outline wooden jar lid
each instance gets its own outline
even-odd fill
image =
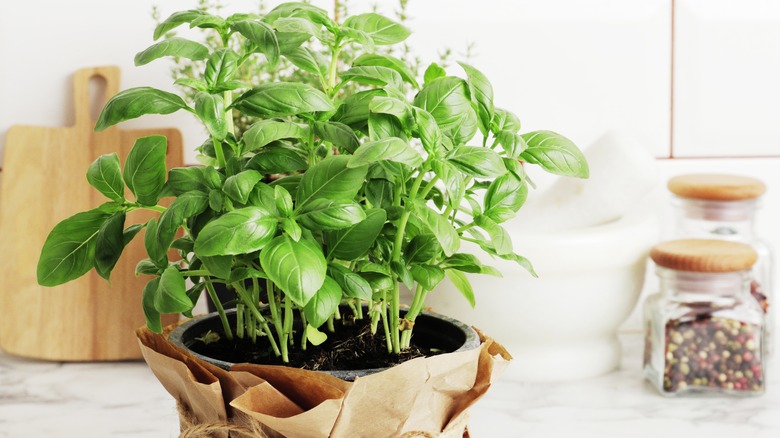
[[[674,194],[683,198],[716,201],[727,201],[744,200],[757,198],[765,193],[766,187],[763,182],[755,178],[724,174],[688,174],[674,177],[668,181],[668,189]]]
[[[750,270],[757,260],[758,256],[756,252],[751,246],[742,243],[718,240],[690,239],[669,241],[658,244],[651,249],[650,258],[659,266],[675,270],[684,271],[720,273]]]

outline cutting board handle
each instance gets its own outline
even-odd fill
[[[108,99],[118,93],[120,81],[120,69],[116,66],[103,66],[81,69],[74,74],[74,90],[75,120],[76,126],[88,126],[90,130],[94,127],[94,121],[91,116],[92,112],[90,103],[92,100],[90,97],[90,81],[94,78],[102,78],[105,83],[104,89],[102,93],[103,97],[102,101],[97,103],[102,107]]]

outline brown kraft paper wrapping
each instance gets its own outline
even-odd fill
[[[480,347],[474,350],[411,360],[378,373],[347,382],[324,373],[281,366],[238,364],[229,372],[201,360],[168,342],[166,334],[156,334],[145,328],[139,328],[137,334],[144,358],[157,378],[177,402],[180,412],[183,437],[195,438],[214,437],[225,438],[244,437],[295,438],[418,437],[459,438],[467,435],[468,408],[481,398],[510,362],[511,356],[502,346],[477,330],[482,340]]]

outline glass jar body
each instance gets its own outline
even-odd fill
[[[767,353],[770,353],[776,325],[777,311],[774,307],[776,301],[774,270],[774,257],[773,250],[768,242],[758,237],[755,232],[755,216],[760,204],[758,198],[738,201],[716,201],[687,199],[675,197],[673,203],[675,210],[675,225],[671,238],[697,238],[727,240],[751,245],[758,254],[758,259],[752,269],[752,279],[750,284],[751,294],[757,301],[766,314],[765,323]]]
[[[725,273],[696,273],[657,268],[661,283],[660,292],[647,298],[644,308],[645,336],[644,375],[663,395],[718,394],[747,396],[763,394],[765,387],[765,341],[764,337],[765,315],[755,299],[750,296],[751,275],[747,272]]]

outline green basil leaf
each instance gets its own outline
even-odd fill
[[[383,291],[388,291],[393,289],[396,282],[393,278],[388,275],[370,272],[360,273],[360,274],[371,286],[372,290],[375,294]],[[371,298],[375,301],[378,301],[379,297],[375,295]]]
[[[205,126],[210,134],[219,141],[223,141],[227,137],[228,129],[225,117],[225,111],[224,102],[221,96],[200,92],[195,97],[195,113]]]
[[[137,87],[122,91],[110,99],[106,104],[98,118],[95,128],[96,131],[102,131],[113,125],[148,114],[157,114],[166,115],[182,109],[189,109],[186,104],[178,95],[149,87]]]
[[[330,122],[314,122],[314,133],[321,139],[330,143],[340,149],[352,153],[360,146],[359,138],[350,127],[342,123],[328,121]]]
[[[326,233],[325,240],[328,250],[329,257],[335,257],[346,260],[354,260],[366,254],[371,247],[384,226],[387,216],[384,210],[377,208],[365,211],[366,219],[351,227],[333,232]]]
[[[399,43],[405,40],[412,32],[402,25],[376,13],[364,13],[366,14],[355,15],[345,19],[344,26],[364,32],[369,35],[376,45],[389,45]]]
[[[380,207],[384,209],[388,209],[392,206],[393,184],[389,181],[385,179],[371,179],[366,183],[365,194],[367,199],[373,207]]]
[[[195,242],[195,251],[198,256],[213,256],[245,254],[262,249],[272,240],[277,228],[277,220],[264,209],[252,206],[231,211],[209,222],[199,233]]]
[[[473,290],[470,282],[464,273],[456,270],[446,270],[445,272],[447,276],[459,291],[469,303],[472,308],[476,307],[475,306],[475,299]]]
[[[275,141],[291,138],[299,139],[306,138],[307,134],[306,130],[298,124],[290,122],[267,119],[253,124],[244,134],[242,139],[245,145],[244,151],[255,151]]]
[[[149,258],[140,260],[136,266],[135,271],[135,275],[138,276],[142,274],[145,275],[160,275],[162,270]]]
[[[377,113],[370,113],[368,121],[369,135],[369,140],[373,142],[376,141],[381,141],[390,137],[397,138],[408,142],[408,137],[401,122],[393,116],[387,114]]]
[[[527,185],[523,182],[519,180],[512,174],[506,174],[494,180],[490,185],[486,192],[484,201],[485,211],[486,215],[496,220],[498,219],[492,217],[492,213],[502,208],[507,208],[514,212],[518,211],[526,201],[528,190]]]
[[[428,291],[432,291],[445,277],[445,271],[437,266],[429,265],[414,265],[411,269],[411,273],[415,281],[423,288]]]
[[[493,92],[493,87],[487,78],[482,72],[471,66],[460,61],[459,64],[467,74],[468,78],[467,82],[469,87],[471,96],[474,101],[476,111],[480,122],[479,126],[483,135],[487,135],[491,128],[491,122],[494,113]]]
[[[416,74],[408,67],[404,61],[389,55],[383,55],[371,53],[367,53],[358,57],[352,64],[354,67],[361,66],[380,66],[390,68],[394,70],[400,74],[402,79],[410,84],[415,88],[420,88],[415,78]]]
[[[421,166],[424,160],[421,155],[405,141],[399,138],[386,138],[386,139],[364,143],[355,152],[347,164],[350,169],[385,160],[416,167]]]
[[[168,266],[168,259],[166,250],[161,246],[157,238],[158,223],[156,218],[151,218],[146,225],[146,230],[144,238],[145,249],[150,258],[154,263],[154,264],[160,268],[164,268]]]
[[[510,111],[496,107],[494,110],[494,116],[491,122],[491,130],[495,133],[505,130],[516,133],[521,129],[521,123],[518,117]]]
[[[414,117],[417,129],[417,133],[424,148],[430,155],[437,155],[441,148],[441,131],[435,119],[428,111],[414,107]]]
[[[306,325],[305,332],[306,338],[308,342],[315,346],[318,346],[325,342],[328,338],[327,334],[320,331],[316,328],[308,324]]]
[[[189,78],[178,78],[173,84],[178,85],[184,86],[198,91],[204,92],[208,91],[208,86],[202,81],[197,79]]]
[[[280,146],[267,146],[260,149],[260,151],[246,164],[246,168],[255,170],[263,174],[271,174],[290,173],[308,168],[308,163],[295,151],[286,147]]]
[[[519,157],[532,164],[537,164],[548,172],[560,175],[584,178],[589,178],[589,168],[585,157],[572,141],[561,135],[551,131],[534,131],[521,136],[529,146]]]
[[[354,128],[358,128],[366,125],[370,113],[369,106],[372,99],[377,96],[386,96],[387,92],[380,89],[361,91],[348,96],[331,119],[331,121],[339,122]]]
[[[205,81],[211,91],[216,92],[221,91],[220,87],[224,84],[232,80],[234,75],[238,68],[239,55],[231,49],[223,48],[214,51],[207,61],[204,76]]]
[[[351,157],[339,155],[326,158],[308,169],[302,178],[296,196],[297,203],[300,207],[313,200],[317,199],[352,200],[362,187],[367,171],[367,166],[355,167],[347,167]]]
[[[96,272],[106,280],[110,280],[110,275],[121,255],[125,245],[123,232],[125,219],[126,215],[124,211],[119,211],[110,216],[100,227],[95,242],[95,249],[94,264]]]
[[[154,308],[161,313],[181,313],[191,310],[194,305],[187,294],[185,282],[184,278],[175,266],[171,266],[165,269],[165,270],[160,278],[158,290],[154,297]]]
[[[190,27],[191,29],[196,27],[204,29],[216,29],[223,33],[227,24],[226,20],[220,17],[204,14],[199,17],[194,18],[190,23]]]
[[[441,246],[444,253],[448,256],[454,254],[460,246],[460,238],[457,232],[444,216],[428,207],[427,205],[420,203],[414,204],[414,211],[425,227],[434,235]]]
[[[203,265],[210,273],[219,278],[226,279],[230,278],[233,260],[233,256],[215,256],[211,257],[207,256],[200,256],[199,258]]]
[[[340,303],[342,295],[342,291],[339,285],[331,278],[325,277],[322,287],[316,293],[308,302],[304,308],[304,314],[309,325],[317,328],[324,324],[334,314]]]
[[[269,212],[273,215],[277,216],[281,215],[276,206],[276,200],[275,187],[267,184],[261,183],[255,186],[250,196],[248,201],[250,205],[259,207]],[[281,185],[279,186],[287,190],[287,187]]]
[[[303,226],[311,230],[324,231],[338,230],[352,226],[362,221],[366,218],[366,214],[360,205],[353,201],[336,200],[326,199],[316,199],[303,205],[296,213],[297,221]]]
[[[203,167],[184,167],[182,168],[173,168],[168,173],[168,180],[166,183],[166,190],[170,192],[173,196],[178,196],[184,193],[197,190],[206,193],[212,189],[222,187],[222,181],[218,178],[223,176],[217,172],[213,172],[219,176],[213,182]]]
[[[514,158],[518,157],[520,153],[524,152],[528,146],[525,141],[520,135],[509,130],[501,130],[496,137],[496,138],[499,143],[508,156]]]
[[[429,262],[436,259],[441,252],[442,249],[435,236],[431,234],[421,234],[412,238],[404,250],[404,256],[407,263],[420,263]]]
[[[411,272],[403,262],[397,261],[391,261],[390,264],[392,271],[395,275],[394,278],[396,278],[405,286],[409,289],[413,289],[415,281],[413,277]]]
[[[301,238],[302,234],[302,229],[294,219],[288,218],[283,218],[281,221],[281,225],[284,232],[291,237],[294,241],[298,242]]]
[[[115,152],[110,154],[102,155],[91,164],[87,172],[87,179],[90,184],[107,197],[116,201],[124,201],[124,183],[122,180],[122,176],[119,159]]]
[[[304,43],[311,39],[311,35],[306,33],[284,32],[277,32],[276,34],[280,49],[281,54],[285,54],[300,47]]]
[[[143,205],[156,205],[160,193],[164,185],[167,170],[166,163],[167,139],[162,136],[150,136],[137,139],[127,157],[123,175],[125,183],[135,196],[137,201]]]
[[[174,56],[189,59],[194,61],[201,60],[208,58],[209,52],[208,48],[201,44],[184,38],[173,37],[162,41],[151,46],[136,55],[134,61],[136,66],[141,66],[149,63],[157,59],[167,56]]]
[[[156,234],[157,243],[163,251],[167,251],[174,239],[177,231],[185,219],[196,216],[204,212],[209,205],[208,195],[199,191],[192,191],[183,194],[177,197],[160,217],[157,225]]]
[[[331,111],[335,109],[329,98],[322,92],[303,83],[273,82],[263,84],[241,95],[233,105],[242,112],[253,117],[279,117],[321,111]]]
[[[148,329],[155,333],[162,333],[161,314],[155,307],[155,302],[159,287],[160,279],[159,277],[155,277],[145,285],[142,296],[142,306],[147,326]]]
[[[535,271],[531,263],[528,259],[524,257],[514,253],[509,253],[511,254],[499,255],[499,257],[506,260],[513,261],[525,269],[534,277],[538,277],[538,275]]]
[[[280,288],[293,303],[300,307],[304,307],[320,289],[325,282],[327,265],[321,249],[317,245],[306,239],[296,242],[286,234],[275,238],[260,254],[260,260],[262,268],[275,285]]]
[[[269,23],[273,23],[280,18],[293,17],[305,17],[314,22],[330,26],[334,25],[332,21],[329,17],[327,11],[309,3],[301,2],[285,2],[277,6],[267,13],[264,20]]]
[[[324,78],[327,74],[328,65],[326,60],[323,55],[307,47],[299,47],[283,53],[284,55],[292,64],[301,69],[318,75]]]
[[[412,111],[412,109],[408,103],[399,99],[389,97],[377,96],[369,103],[369,110],[374,113],[379,113],[391,115],[397,118],[403,125],[408,126],[412,125],[414,117]]]
[[[37,282],[43,286],[55,286],[66,283],[83,275],[93,267],[96,241],[100,227],[111,215],[99,209],[95,209],[80,213],[62,221],[53,228],[45,241],[37,267]]]
[[[154,40],[157,40],[164,35],[184,23],[189,23],[205,14],[204,12],[197,10],[187,10],[174,13],[156,27],[154,31]]]
[[[172,249],[176,249],[186,254],[190,253],[194,251],[194,241],[189,237],[185,236],[174,240],[170,246]]]
[[[371,300],[373,291],[369,282],[359,275],[342,266],[335,264],[329,264],[327,274],[336,282],[347,297],[363,300]]]
[[[290,216],[293,211],[293,203],[292,198],[290,194],[284,187],[280,186],[276,186],[273,188],[274,194],[274,199],[277,209],[281,215],[286,216]]]
[[[306,18],[300,17],[285,17],[277,19],[273,22],[273,26],[278,32],[291,33],[303,33],[317,37],[318,39],[322,37],[322,26]]]
[[[242,204],[246,204],[253,189],[258,182],[262,180],[263,176],[258,172],[254,170],[247,170],[227,178],[222,191],[236,201]]]
[[[460,253],[456,253],[444,260],[442,264],[444,268],[457,270],[462,272],[475,273],[481,273],[483,265],[481,261],[477,257],[472,254]]]
[[[264,272],[251,268],[244,268],[237,268],[231,271],[229,281],[229,283],[234,283],[254,278],[261,279],[266,279],[267,277]]]
[[[434,62],[429,65],[426,69],[424,73],[424,85],[426,86],[435,80],[442,77],[446,77],[446,70]]]
[[[284,187],[288,192],[292,193],[296,193],[300,185],[302,179],[302,175],[291,175],[286,177],[278,179],[270,183],[270,186],[274,187],[278,185]]]
[[[489,234],[491,242],[495,251],[499,255],[504,255],[512,253],[512,244],[511,239],[507,231],[492,219],[483,215],[478,215],[474,217],[475,223]]]
[[[351,81],[359,84],[386,87],[386,86],[398,88],[401,87],[402,79],[399,73],[390,68],[379,66],[361,66],[351,68],[340,75],[344,81]]]
[[[376,48],[373,39],[365,32],[359,30],[343,27],[340,30],[344,38],[350,39],[362,45],[364,50],[368,52],[372,52],[376,50]]]
[[[426,85],[415,98],[414,105],[426,110],[434,117],[443,134],[450,137],[455,145],[464,144],[473,138],[478,129],[478,121],[477,116],[472,106],[468,88],[466,82],[459,78],[453,77],[441,77]]]
[[[271,27],[264,23],[259,21],[242,20],[231,23],[234,29],[248,40],[258,47],[259,51],[265,55],[271,67],[275,67],[279,61],[280,51],[279,44],[274,31]]]
[[[217,190],[211,190],[208,195],[209,203],[209,207],[216,212],[220,212],[223,210],[224,202],[225,198],[221,191]]]
[[[462,172],[474,177],[481,178],[494,178],[506,174],[507,170],[500,156],[490,149],[476,146],[459,146],[447,153],[446,160],[456,167]]]

